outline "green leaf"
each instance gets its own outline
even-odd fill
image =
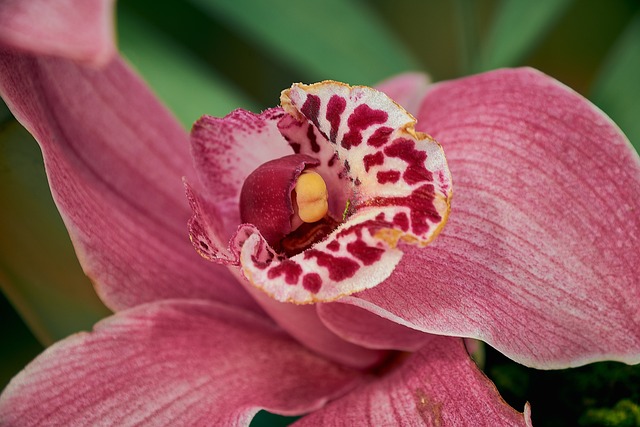
[[[574,0],[539,0],[535,1],[517,0],[502,0],[492,23],[486,40],[482,47],[476,71],[483,71],[503,67],[519,65],[524,58],[533,51],[547,33],[563,15]]]
[[[77,331],[90,329],[95,322],[110,313],[99,300],[90,282],[81,269],[67,233],[50,194],[38,146],[29,133],[16,122],[12,120],[0,130],[0,205],[2,209],[0,222],[0,287],[40,342],[47,345]]]
[[[640,14],[637,14],[628,26],[612,50],[601,69],[591,90],[590,99],[610,116],[625,133],[638,152],[640,152],[640,86],[639,82],[640,70]]]
[[[209,69],[205,65],[165,34],[151,26],[126,8],[120,7],[118,17],[119,48],[124,55],[140,73],[157,94],[168,106],[186,128],[190,128],[195,121],[204,114],[223,116],[237,108],[242,108],[257,111],[256,105],[239,90]]]
[[[634,427],[640,425],[640,406],[630,400],[625,399],[620,401],[612,408],[595,408],[588,411],[580,418],[579,422],[581,426],[600,426],[623,427]]]
[[[269,53],[305,73],[305,78],[316,80],[333,79],[355,84],[373,84],[396,73],[419,69],[419,64],[379,17],[372,12],[366,3],[338,0],[292,2],[288,0],[257,1],[247,0],[222,1],[218,0],[189,0],[195,5],[219,21],[229,25],[232,31],[243,34]]]

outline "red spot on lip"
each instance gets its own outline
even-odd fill
[[[322,285],[322,280],[319,274],[315,273],[309,273],[304,276],[302,283],[303,287],[310,292],[316,294],[320,289]]]
[[[425,168],[424,163],[427,158],[427,154],[423,151],[416,149],[414,140],[402,138],[398,138],[390,145],[385,148],[384,152],[387,156],[399,158],[409,164],[403,175],[403,179],[410,185],[426,181],[430,182],[433,181],[433,174]]]
[[[318,143],[317,144],[317,139],[314,131],[314,127],[310,125],[309,124],[307,131],[307,137],[310,143],[312,151],[317,154],[320,150],[320,147]]]
[[[327,165],[331,168],[338,159],[338,154],[334,152],[333,156],[329,159]]]
[[[332,240],[327,246],[328,249],[332,251],[338,251],[340,248],[340,243],[336,240]]]
[[[393,131],[393,129],[389,127],[381,127],[377,129],[372,134],[367,141],[367,144],[374,147],[380,147],[388,142],[390,135]]]
[[[295,152],[293,153],[299,154],[301,150],[301,146],[299,143],[291,142],[289,144],[292,149]]]
[[[328,120],[331,126],[330,135],[330,141],[335,142],[336,137],[340,122],[340,117],[345,110],[347,103],[345,99],[337,95],[333,95],[330,99],[327,105],[326,119]]]
[[[357,240],[352,242],[347,245],[347,250],[358,259],[363,262],[365,266],[371,265],[380,260],[385,250],[380,248],[372,247],[368,245],[361,240]]]
[[[303,105],[300,110],[301,112],[319,128],[319,121],[318,119],[319,115],[319,111],[321,102],[319,97],[315,95],[308,95]]]
[[[363,162],[365,169],[366,172],[369,172],[370,168],[376,165],[382,165],[384,162],[384,154],[380,151],[379,151],[374,154],[368,154],[363,157]]]
[[[371,235],[375,234],[375,231],[381,228],[390,227],[393,225],[384,219],[384,214],[382,213],[377,216],[375,220],[369,220],[352,226],[342,230],[336,235],[337,238],[341,238],[352,233],[355,233],[358,239],[362,239],[362,229],[369,229]]]
[[[428,219],[435,223],[439,222],[442,218],[436,209],[433,202],[435,198],[435,192],[433,184],[425,184],[413,191],[409,196],[403,197],[380,197],[369,200],[367,204],[378,206],[404,206],[410,208],[410,213],[411,225],[414,233],[419,234],[423,234],[429,231],[430,227]]]
[[[336,281],[341,281],[353,277],[360,267],[359,264],[351,259],[344,257],[337,257],[327,253],[314,249],[310,249],[304,252],[304,259],[316,258],[316,261],[319,266],[326,268],[329,273],[329,279]]]
[[[293,261],[289,260],[284,260],[279,264],[272,267],[268,272],[268,279],[274,279],[284,274],[286,283],[291,285],[295,285],[298,281],[300,276],[302,273],[302,269],[300,265]]]
[[[347,123],[350,131],[346,133],[343,138],[341,144],[345,149],[349,149],[353,146],[358,146],[362,141],[362,136],[361,132],[367,128],[375,124],[380,124],[386,122],[388,118],[387,112],[380,110],[375,110],[371,108],[366,104],[362,104],[355,108],[353,112],[349,117]]]
[[[376,173],[377,180],[380,184],[391,183],[395,183],[399,181],[400,177],[400,171],[391,170],[389,171],[380,171]]]
[[[398,226],[401,230],[406,231],[408,230],[409,226],[409,221],[408,217],[405,212],[399,212],[394,216],[393,221],[394,225]]]

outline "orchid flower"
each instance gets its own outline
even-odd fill
[[[44,53],[4,39],[0,56],[0,93],[17,119],[34,135],[42,149],[50,185],[83,267],[104,303],[116,313],[87,333],[76,334],[50,347],[14,378],[0,396],[0,425],[246,425],[260,408],[284,415],[310,414],[297,421],[302,425],[368,424],[373,425],[531,425],[529,405],[520,413],[508,406],[466,353],[462,337],[481,339],[518,362],[538,368],[562,368],[604,359],[640,363],[640,321],[637,254],[639,249],[640,161],[624,136],[602,112],[565,86],[532,69],[502,70],[428,86],[420,75],[401,75],[373,89],[326,82],[314,85],[296,84],[282,94],[282,106],[257,114],[239,110],[221,119],[205,116],[195,124],[190,138],[117,54],[100,68],[85,57],[53,50]],[[309,216],[301,211],[318,201],[323,207]],[[306,174],[321,184],[304,184]]]

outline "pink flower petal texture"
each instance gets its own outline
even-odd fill
[[[501,70],[437,85],[428,92],[418,116],[419,123],[443,144],[457,188],[449,225],[429,250],[408,249],[393,275],[378,287],[342,300],[397,322],[429,333],[479,338],[520,363],[539,368],[562,368],[607,359],[631,363],[640,363],[640,265],[637,258],[640,248],[640,160],[622,133],[602,112],[565,86],[533,69]],[[341,329],[351,329],[349,324],[340,324]]]
[[[374,88],[384,93],[401,106],[408,112],[414,116],[418,113],[420,105],[431,82],[429,77],[423,73],[415,72],[409,72],[392,77],[377,84]]]
[[[57,56],[95,65],[105,65],[115,54],[116,50],[114,45],[113,0],[0,0],[0,46],[18,49],[26,53]]]
[[[258,410],[263,409],[285,415],[295,415],[318,409],[329,399],[343,393],[360,382],[360,373],[333,364],[309,352],[268,321],[251,313],[212,302],[169,300],[145,305],[121,312],[97,324],[92,333],[77,334],[50,347],[10,383],[0,398],[0,425],[23,426],[57,425],[74,426],[108,425],[117,426],[148,425],[166,426],[183,425],[247,425]]]
[[[100,70],[86,68],[65,60],[36,58],[0,51],[0,93],[16,117],[34,136],[41,146],[53,195],[68,229],[84,270],[93,281],[103,301],[115,311],[147,302],[167,298],[201,298],[222,301],[260,311],[254,301],[238,284],[226,268],[206,262],[194,252],[186,236],[190,209],[183,195],[182,176],[192,171],[187,134],[144,85],[119,58]]]
[[[195,214],[190,223],[191,238],[197,250],[207,259],[240,266],[251,283],[279,301],[290,301],[300,304],[331,300],[375,286],[389,276],[403,255],[397,246],[400,241],[425,246],[436,236],[447,220],[451,192],[451,179],[441,147],[428,136],[414,131],[415,119],[382,93],[366,87],[354,87],[330,81],[313,85],[296,84],[282,94],[282,104],[286,114],[279,109],[270,110],[258,117],[240,111],[220,120],[206,118],[196,125],[193,136],[196,164],[205,166],[200,175],[205,184],[210,181],[206,167],[213,152],[236,150],[227,135],[234,126],[242,133],[240,153],[252,146],[261,151],[262,141],[268,139],[289,146],[293,153],[312,157],[320,161],[312,169],[323,177],[329,191],[329,210],[326,217],[304,236],[314,245],[292,244],[301,249],[290,254],[273,248],[271,228],[262,229],[256,224],[244,223],[233,235],[227,250],[217,232],[231,229],[205,213],[206,201],[198,202],[198,195],[189,194]],[[239,178],[246,178],[252,170],[247,168],[241,175],[235,166],[230,173],[235,180],[226,199],[217,189],[209,206],[222,206],[218,212],[230,211],[238,201]],[[273,124],[276,120],[281,135],[275,134]],[[286,195],[290,188],[288,184],[281,189]],[[252,189],[252,194],[258,194],[260,189]],[[256,127],[255,123],[272,123]],[[319,238],[307,238],[321,233]]]
[[[338,303],[323,303],[316,306],[320,320],[333,332],[350,342],[372,349],[391,349],[405,351],[417,351],[431,339],[432,335],[413,329],[404,326],[377,315],[367,310],[354,306],[348,306]]]
[[[519,413],[502,401],[495,387],[479,370],[468,356],[461,339],[433,336],[421,351],[408,355],[393,371],[381,373],[379,377],[373,377],[351,393],[330,403],[325,407],[298,421],[295,426],[350,426],[354,425],[389,426],[531,426],[530,409],[528,403],[523,413]]]

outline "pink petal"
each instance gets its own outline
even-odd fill
[[[395,76],[377,84],[375,88],[384,93],[400,105],[408,112],[415,116],[418,113],[420,105],[431,82],[430,77],[422,73],[414,72],[410,72]]]
[[[391,321],[359,307],[336,303],[326,303],[316,305],[319,317],[330,330],[348,341],[368,348],[387,349],[406,351],[418,351],[427,341],[431,339],[431,335],[412,329]]]
[[[303,306],[279,302],[271,298],[263,292],[251,286],[245,279],[244,284],[261,306],[280,327],[308,348],[328,359],[347,366],[362,369],[369,368],[376,365],[387,355],[388,351],[371,350],[341,338],[324,325],[319,318],[314,306],[307,305]]]
[[[117,310],[154,300],[176,297],[193,297],[218,300],[256,309],[256,305],[225,268],[213,265],[201,259],[189,244],[187,225],[190,213],[182,185],[182,176],[192,171],[187,136],[176,121],[159,103],[139,79],[118,58],[100,71],[77,66],[66,60],[40,59],[0,52],[0,92],[18,120],[35,136],[42,148],[53,195],[69,230],[83,268],[94,282],[104,302],[112,309]]]
[[[419,122],[444,144],[456,188],[450,223],[437,241],[426,250],[411,250],[406,254],[393,276],[379,287],[343,301],[360,306],[393,320],[427,332],[479,338],[520,363],[540,368],[559,368],[608,359],[631,363],[640,363],[640,265],[637,258],[640,248],[640,163],[629,142],[612,122],[591,104],[561,84],[532,69],[498,71],[438,85],[426,95]]]
[[[388,372],[370,378],[369,382],[297,422],[295,426],[330,426],[357,425],[380,426],[420,425],[439,426],[531,426],[530,409],[527,403],[524,413],[519,413],[505,403],[491,382],[478,369],[466,353],[462,340],[443,337],[433,337],[422,350],[409,356],[407,360],[399,361],[397,366]]]
[[[19,49],[28,53],[38,55],[53,55],[96,65],[105,65],[115,55],[113,13],[113,0],[0,0],[0,45]]]
[[[299,414],[319,408],[330,398],[352,387],[359,377],[358,372],[337,366],[310,353],[264,319],[240,310],[212,302],[172,300],[145,305],[120,313],[97,324],[93,332],[77,334],[51,347],[14,378],[0,398],[0,422],[4,425],[137,425],[142,424],[165,425],[248,425],[253,415],[261,409],[287,415]]]

